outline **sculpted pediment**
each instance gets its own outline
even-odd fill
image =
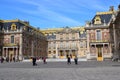
[[[76,31],[71,29],[72,28],[66,27],[64,28],[62,28],[64,29],[58,32],[59,33],[72,33]]]

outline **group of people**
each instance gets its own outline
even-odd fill
[[[67,64],[71,64],[71,60],[72,56],[67,55]],[[77,56],[75,56],[74,61],[76,65],[78,64],[78,60]]]
[[[36,57],[32,57],[32,60],[33,66],[37,66],[36,59]],[[46,57],[42,57],[43,63],[46,64],[47,62],[46,61]]]
[[[15,57],[9,59],[9,57],[1,57],[0,60],[2,64],[4,61],[7,62],[13,62],[11,61],[15,62],[19,60],[15,59]]]
[[[71,64],[71,60],[72,56],[67,55],[67,64]],[[36,59],[36,57],[32,57],[32,60],[33,66],[37,66]],[[78,63],[78,59],[77,56],[76,57],[75,55],[74,62],[77,66]],[[47,64],[46,59],[46,57],[42,57],[43,63],[46,64]]]

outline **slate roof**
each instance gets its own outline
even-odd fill
[[[47,37],[46,35],[47,39],[56,39],[56,35],[47,35]]]
[[[106,24],[108,24],[112,16],[112,14],[103,14],[101,15],[95,15],[93,19],[92,20],[92,24],[94,24],[94,20],[96,16],[100,16],[102,24],[104,23],[104,20]]]

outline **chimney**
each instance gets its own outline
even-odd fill
[[[25,23],[29,25],[29,21],[22,21]]]
[[[109,12],[110,11],[114,11],[114,6],[110,6]]]
[[[90,26],[90,21],[86,21],[86,22],[85,26],[88,27]]]

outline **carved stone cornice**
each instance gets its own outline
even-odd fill
[[[67,27],[62,30],[57,32],[58,33],[75,33],[80,31],[74,30],[71,28]]]

